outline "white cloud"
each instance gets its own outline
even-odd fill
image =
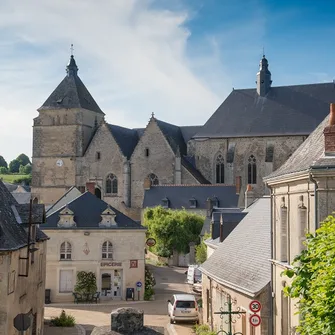
[[[130,127],[145,126],[152,112],[160,119],[177,124],[203,124],[221,101],[205,82],[206,71],[213,72],[213,66],[211,62],[216,60],[215,54],[211,57],[211,50],[204,50],[190,59],[186,56],[186,49],[190,32],[183,26],[189,15],[185,10],[172,12],[164,9],[153,9],[149,0],[102,0],[98,1],[88,0],[40,0],[20,1],[2,0],[0,4],[0,94],[1,98],[0,111],[2,122],[0,137],[0,153],[10,160],[22,152],[31,153],[32,118],[38,115],[36,110],[48,96],[65,75],[65,66],[69,56],[70,43],[74,43],[76,58],[81,78],[105,113],[108,122]],[[223,85],[220,95],[225,96],[231,87]],[[199,69],[194,65],[198,62],[202,63]]]

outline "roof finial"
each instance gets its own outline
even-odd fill
[[[265,58],[265,54],[264,47],[263,45],[263,58]]]
[[[73,56],[74,47],[72,43],[70,48],[71,52],[71,56]]]
[[[78,71],[78,68],[74,59],[73,53],[74,49],[73,44],[71,44],[70,51],[71,51],[71,55],[70,60],[68,64],[66,69],[68,76],[76,76]]]
[[[155,116],[154,112],[152,112],[151,117],[154,118]]]

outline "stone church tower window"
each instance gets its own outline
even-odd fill
[[[256,158],[252,155],[251,155],[248,160],[248,184],[256,184],[257,182],[257,173]]]
[[[107,176],[106,183],[106,194],[117,194],[118,192],[118,183],[117,178],[114,174],[110,174]]]
[[[158,185],[159,185],[159,180],[157,176],[154,174],[152,173],[148,175],[148,179],[150,180],[150,184],[151,186]]]
[[[223,155],[219,154],[216,159],[216,183],[224,183],[224,160]]]

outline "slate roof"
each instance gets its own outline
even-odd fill
[[[195,161],[193,156],[185,156],[181,157],[181,163],[184,168],[186,168],[189,173],[201,184],[211,184],[201,173],[200,171],[196,169],[195,165]]]
[[[74,213],[74,220],[78,226],[76,227],[66,228],[57,226],[59,219],[59,214],[66,206],[66,204],[57,210],[47,215],[47,222],[43,225],[42,229],[113,229],[147,229],[138,223],[111,206],[109,206],[116,214],[115,220],[117,224],[117,227],[105,228],[100,228],[99,223],[101,220],[101,214],[108,206],[108,204],[89,192],[86,192],[68,203],[67,207]]]
[[[30,202],[31,194],[30,192],[25,193],[19,192],[12,192],[12,195],[19,204],[26,204]]]
[[[48,110],[66,108],[64,109],[77,108],[82,108],[93,111],[99,113],[104,114],[98,105],[81,80],[77,74],[77,70],[75,71],[71,71],[66,76],[52,93],[49,97],[38,110]],[[72,55],[69,66],[77,66],[71,63],[74,59]]]
[[[190,209],[190,199],[193,198],[197,201],[197,205],[196,209],[206,209],[206,199],[215,197],[218,199],[220,207],[231,208],[237,207],[239,197],[236,193],[236,186],[220,185],[170,185],[152,186],[149,190],[145,190],[143,204],[143,208],[162,205],[162,199],[166,198],[169,199],[169,208],[174,209],[182,209],[180,208]]]
[[[125,157],[130,158],[139,140],[139,136],[137,130],[133,129],[130,129],[122,127],[116,125],[108,124],[109,129],[112,135],[119,146],[122,152]]]
[[[272,173],[264,178],[264,182],[265,181],[278,177],[295,173],[306,171],[310,169],[315,169],[323,167],[335,167],[335,156],[325,156],[324,151],[324,136],[323,132],[324,128],[328,125],[329,119],[329,114],[310,135],[297,149],[288,159],[282,166]]]
[[[244,137],[267,136],[294,135],[307,135],[311,133],[329,112],[329,103],[335,102],[335,87],[333,83],[320,83],[318,84],[272,87],[265,97],[260,97],[255,89],[241,89],[233,90],[227,98],[209,119],[198,133],[194,135],[194,138],[208,137],[212,138],[219,137]]]
[[[0,182],[0,251],[5,251],[16,250],[26,246],[28,237],[25,229],[23,224],[19,223],[20,221],[23,222],[27,221],[27,213],[25,209],[20,205],[17,202],[5,186],[1,180]],[[39,218],[39,214],[44,210],[40,209],[44,206],[42,205],[34,205],[33,214],[33,218]],[[43,240],[47,239],[47,236],[37,228],[37,240]]]
[[[47,215],[58,210],[68,203],[80,196],[82,193],[74,186],[73,186],[59,199],[52,205],[47,209]]]
[[[182,133],[185,142],[187,145],[187,143],[196,133],[200,131],[203,126],[199,126],[199,125],[197,126],[181,126],[179,127]]]
[[[259,292],[271,281],[271,267],[269,259],[271,258],[271,245],[270,240],[271,214],[270,197],[264,197],[257,200],[252,208],[244,218],[221,244],[217,248],[211,256],[201,265],[200,270],[206,275],[225,286],[229,286],[238,291],[247,292],[250,296],[254,296]]]

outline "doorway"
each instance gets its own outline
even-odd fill
[[[104,297],[112,299],[121,299],[122,297],[122,270],[113,270],[111,271],[102,273],[101,278],[101,296]]]

